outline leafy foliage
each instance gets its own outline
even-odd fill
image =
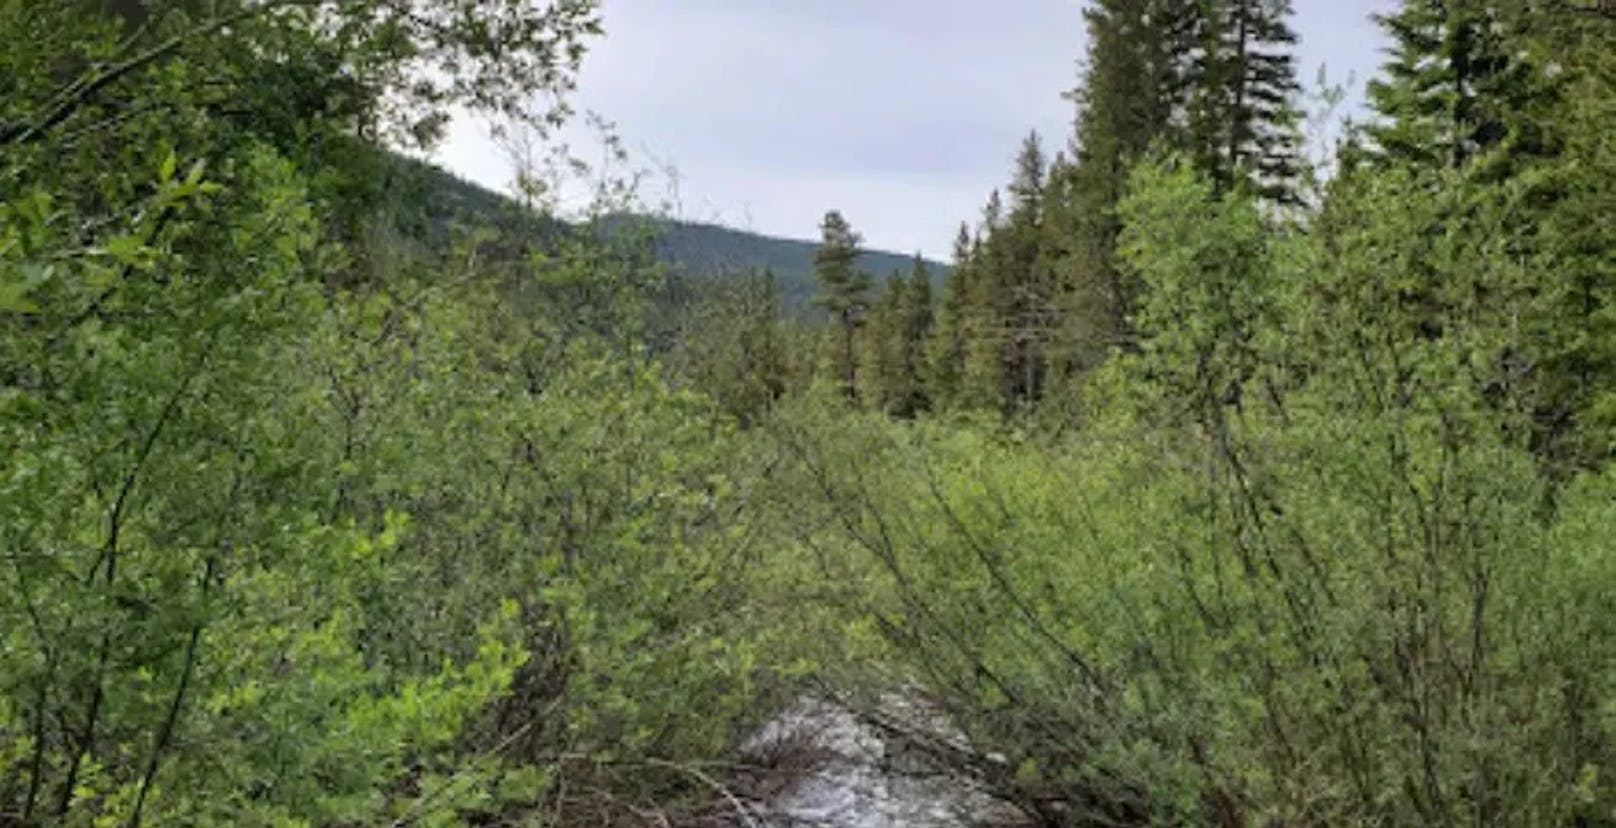
[[[578,233],[510,241],[462,232],[366,179],[369,165],[338,173],[329,154],[382,159],[359,112],[435,117],[435,107],[471,103],[499,111],[534,87],[565,92],[592,4],[479,9],[475,18],[452,4],[263,4],[198,11],[166,6],[137,21],[99,16],[76,4],[9,3],[0,8],[8,66],[0,215],[0,432],[9,449],[0,477],[5,563],[0,582],[0,819],[32,824],[442,824],[547,808],[579,809],[563,781],[613,757],[653,755],[670,764],[721,752],[746,720],[763,670],[764,632],[743,610],[750,539],[731,522],[742,493],[726,447],[738,439],[705,399],[670,389],[640,356],[639,316],[656,272],[643,252]],[[267,94],[286,79],[266,67],[331,81],[290,102]],[[688,795],[689,781],[666,769],[638,787],[671,803]],[[460,61],[422,86],[405,83],[435,60]],[[531,67],[519,80],[488,73],[495,59]],[[326,57],[348,53],[355,86]],[[51,90],[82,66],[88,80]]]
[[[445,109],[468,104],[550,128],[566,109],[518,110],[527,92],[565,93],[596,16],[592,3],[0,3],[0,644],[0,822],[25,825],[716,824],[740,817],[799,767],[741,761],[748,733],[805,692],[831,693],[871,715],[896,692],[946,719],[948,735],[908,733],[932,768],[985,787],[1041,825],[1616,825],[1616,638],[1607,605],[1616,577],[1616,423],[1610,110],[1616,73],[1604,18],[1490,6],[1411,4],[1388,22],[1405,36],[1376,98],[1382,115],[1314,205],[1291,198],[1286,3],[1102,3],[1089,14],[1093,53],[1073,155],[1024,144],[1010,188],[960,233],[940,302],[924,260],[873,296],[850,224],[828,213],[816,265],[833,328],[784,319],[774,277],[672,282],[618,196],[571,223],[455,188],[383,145],[430,143]]]

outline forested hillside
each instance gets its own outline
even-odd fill
[[[672,275],[688,278],[719,277],[737,277],[768,271],[774,275],[783,307],[792,315],[810,312],[818,289],[814,265],[817,243],[793,239],[777,238],[717,225],[673,220],[655,223],[653,248],[659,259],[669,264]],[[857,264],[865,271],[884,275],[896,272],[908,274],[913,266],[913,256],[865,249]],[[948,268],[937,263],[929,262],[935,284],[939,285]]]
[[[761,269],[710,279],[672,273],[629,188],[607,181],[581,212],[450,187],[395,157],[437,147],[451,116],[489,115],[533,142],[555,141],[588,49],[605,36],[596,0],[0,0],[0,804],[4,826],[781,826],[777,807],[838,758],[811,738],[759,739],[808,702],[830,706],[884,738],[878,770],[968,791],[993,805],[948,816],[956,824],[1052,826],[1616,826],[1616,18],[1605,3],[1406,0],[1379,21],[1393,41],[1364,117],[1326,155],[1304,145],[1289,0],[1095,0],[1087,4],[1073,135],[1026,140],[1003,188],[960,227],[952,265],[866,256],[855,204],[828,205],[813,250],[685,226],[672,237],[706,268],[755,243]],[[792,311],[802,268],[812,271],[814,315]]]
[[[793,316],[812,316],[817,286],[814,264],[817,242],[775,237],[715,224],[689,221],[650,213],[603,216],[598,225],[609,234],[622,231],[642,238],[658,261],[666,265],[668,281],[685,284],[714,282],[719,286],[767,271],[774,275],[784,311]],[[389,156],[388,178],[396,189],[395,199],[421,211],[427,221],[411,237],[441,239],[451,224],[501,227],[507,234],[530,239],[558,229],[560,221],[542,215],[526,216],[534,225],[521,229],[522,207],[515,199],[462,179],[435,166],[399,156]],[[865,249],[860,256],[859,267],[873,273],[910,272],[914,256]],[[945,265],[927,261],[935,285],[939,286],[949,268]]]

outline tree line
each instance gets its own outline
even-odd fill
[[[1007,765],[968,765],[1047,825],[1611,825],[1608,719],[1588,719],[1611,691],[1608,629],[1595,594],[1610,584],[1615,314],[1611,106],[1616,97],[1611,20],[1584,5],[1409,0],[1379,20],[1391,39],[1386,67],[1369,83],[1369,115],[1344,131],[1330,169],[1310,169],[1300,156],[1286,2],[1151,3],[1118,1],[1092,5],[1088,63],[1072,150],[1046,165],[1036,140],[1024,146],[1007,198],[991,197],[981,223],[963,228],[917,381],[934,413],[909,425],[866,414],[825,426],[787,405],[781,426],[825,504],[827,529],[802,529],[806,547],[860,549],[886,590],[872,611],[894,654],[979,745],[1011,758]],[[841,396],[875,410],[883,398],[844,381]]]
[[[1081,85],[1069,95],[1077,107],[1074,135],[1052,159],[1036,134],[1024,141],[1006,190],[992,193],[978,222],[961,224],[954,246],[952,268],[935,304],[924,273],[896,274],[882,287],[855,266],[861,240],[841,211],[830,212],[821,228],[820,299],[839,340],[788,366],[777,361],[769,384],[802,391],[826,375],[851,401],[908,417],[920,412],[991,411],[1014,417],[1042,411],[1068,419],[1084,394],[1085,379],[1116,354],[1137,354],[1148,344],[1136,321],[1144,305],[1143,282],[1118,249],[1126,229],[1122,208],[1133,169],[1147,159],[1172,158],[1208,181],[1216,195],[1253,199],[1271,226],[1325,235],[1338,225],[1355,189],[1397,175],[1433,177],[1451,173],[1491,186],[1534,189],[1534,220],[1545,220],[1570,207],[1555,179],[1590,160],[1570,153],[1571,113],[1594,106],[1604,64],[1587,43],[1597,22],[1569,7],[1520,8],[1492,3],[1411,3],[1378,21],[1391,40],[1387,64],[1369,83],[1369,113],[1337,139],[1324,170],[1305,156],[1291,4],[1269,0],[1172,3],[1098,1],[1085,11],[1089,46]],[[1545,294],[1581,290],[1582,306],[1561,308],[1590,321],[1605,311],[1593,285],[1545,287]],[[1597,359],[1586,355],[1566,358],[1584,372]],[[1567,422],[1570,411],[1540,416]]]

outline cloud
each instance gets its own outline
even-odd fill
[[[809,237],[826,208],[843,209],[872,246],[946,256],[959,221],[974,220],[989,191],[1005,183],[1022,136],[1036,128],[1052,150],[1066,145],[1073,109],[1060,95],[1075,84],[1084,41],[1080,4],[1071,0],[813,0],[605,0],[606,38],[593,44],[575,104],[613,120],[629,147],[678,167],[680,198],[693,218],[721,220],[771,234]],[[1327,62],[1335,78],[1377,64],[1375,32],[1366,15],[1391,1],[1299,0],[1297,25],[1303,37],[1303,82],[1311,82],[1317,64]],[[439,159],[461,174],[494,186],[504,185],[509,170],[476,124],[458,124]]]

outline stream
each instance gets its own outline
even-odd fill
[[[1018,810],[986,793],[977,781],[958,775],[927,770],[925,764],[905,755],[904,747],[844,707],[818,700],[804,700],[763,727],[748,743],[748,751],[759,755],[781,745],[809,746],[815,759],[806,773],[773,793],[758,808],[757,825],[772,828],[941,828],[945,826],[1026,826],[1028,821]],[[906,723],[904,729],[923,728],[932,737],[963,745],[963,738],[953,733],[935,716],[926,716],[899,695],[883,700],[881,716]]]

